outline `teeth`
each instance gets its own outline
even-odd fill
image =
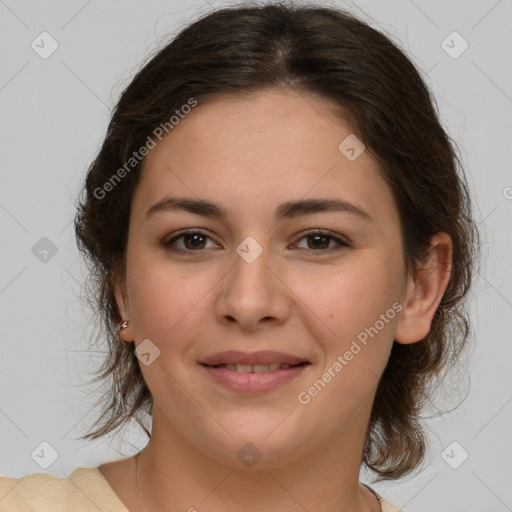
[[[269,365],[267,364],[263,364],[261,365],[254,365],[253,367],[253,371],[256,373],[261,373],[269,371]]]
[[[251,365],[243,364],[225,364],[224,367],[232,371],[236,371],[242,373],[262,373],[270,371],[274,371],[280,369],[286,369],[290,368],[290,364],[286,363],[282,364],[278,363],[272,363],[268,364]]]

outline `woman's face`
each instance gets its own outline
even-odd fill
[[[234,465],[262,455],[260,467],[297,459],[329,446],[363,439],[378,381],[388,360],[398,321],[406,282],[398,214],[390,189],[378,172],[375,162],[354,137],[352,127],[333,116],[330,106],[316,96],[275,89],[248,97],[227,97],[198,105],[150,152],[132,202],[125,276],[118,299],[124,317],[132,323],[123,335],[135,340],[144,378],[154,398],[153,432],[182,438],[204,454]]]

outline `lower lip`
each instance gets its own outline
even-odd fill
[[[245,393],[258,393],[272,390],[282,385],[297,379],[309,365],[300,365],[288,368],[259,373],[244,373],[231,370],[224,367],[214,367],[201,365],[218,383],[234,391]]]

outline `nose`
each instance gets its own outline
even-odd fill
[[[232,268],[221,282],[222,285],[216,299],[215,312],[219,321],[228,324],[237,324],[241,330],[253,331],[271,324],[278,325],[286,321],[290,313],[290,308],[292,301],[292,293],[285,283],[286,282],[275,261],[270,256],[268,250],[264,250],[252,263],[247,261],[236,253],[234,259]]]

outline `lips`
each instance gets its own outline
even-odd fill
[[[286,363],[270,363],[268,364],[249,365],[247,364],[233,364],[217,365],[216,368],[227,368],[228,370],[235,371],[242,373],[264,373],[269,371],[273,371],[281,369],[288,369],[292,366],[297,366]]]
[[[200,364],[213,379],[224,387],[233,391],[252,394],[270,391],[282,385],[297,379],[311,363],[305,359],[285,353],[272,351],[265,351],[250,353],[238,351],[229,351],[213,355],[202,360]]]
[[[252,353],[239,351],[227,351],[215,354],[200,361],[200,363],[209,366],[232,365],[248,365],[252,366],[276,364],[294,366],[303,363],[308,363],[307,359],[280,352],[272,351],[261,351]]]

